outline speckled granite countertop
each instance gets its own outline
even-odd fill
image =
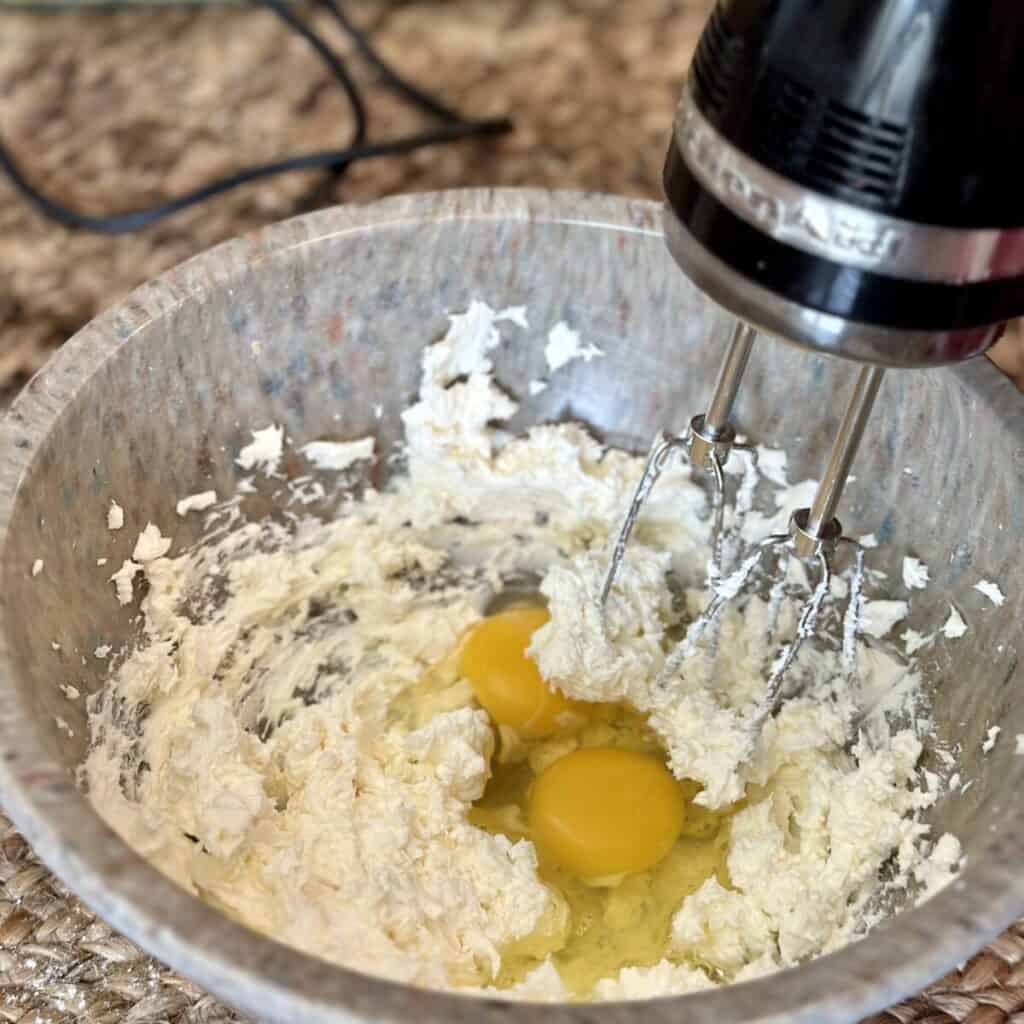
[[[359,0],[351,9],[396,66],[472,116],[511,114],[517,122],[515,135],[360,164],[340,183],[328,184],[315,172],[255,184],[130,237],[77,236],[42,220],[0,179],[0,403],[11,395],[59,343],[97,312],[149,277],[227,237],[316,206],[400,192],[477,185],[539,185],[656,197],[672,109],[710,0],[411,0]],[[139,10],[117,13],[4,14],[0,39],[0,104],[3,132],[31,179],[84,211],[106,213],[182,192],[245,164],[343,142],[350,127],[347,107],[306,45],[263,9],[218,8],[205,10]],[[378,88],[357,64],[370,93],[371,130],[375,139],[404,133],[422,124],[418,116]],[[320,11],[314,20],[345,52],[345,42]],[[1024,382],[1024,356],[1013,367]]]
[[[224,238],[313,207],[401,192],[475,185],[538,185],[656,196],[671,112],[707,7],[707,0],[539,0],[468,0],[402,3],[363,0],[350,8],[397,67],[470,115],[512,114],[518,123],[515,135],[360,164],[338,185],[325,185],[321,174],[301,174],[256,184],[130,237],[75,236],[40,219],[0,180],[0,388],[15,388],[42,362],[48,350],[101,309],[149,277]],[[115,14],[4,14],[0,43],[0,102],[3,130],[32,179],[86,211],[101,213],[179,193],[242,165],[346,141],[349,111],[307,45],[262,9],[128,11]],[[370,94],[371,132],[376,139],[407,132],[424,122],[360,72]],[[337,29],[319,12],[314,19],[344,53],[348,48]]]
[[[709,1],[703,0],[452,0],[448,2],[363,0],[351,9],[398,68],[472,116],[511,114],[517,122],[515,135],[360,164],[339,184],[306,173],[248,187],[130,237],[75,236],[38,218],[0,179],[0,405],[8,400],[55,347],[97,312],[155,274],[223,239],[316,206],[401,192],[475,185],[539,185],[656,197],[672,109]],[[224,9],[0,15],[0,112],[3,132],[34,181],[85,211],[105,213],[187,190],[243,164],[343,141],[349,129],[347,110],[306,46],[261,9]],[[186,981],[154,962],[89,915],[33,858],[23,839],[0,817],[0,1022],[23,1024],[157,1024],[225,1024],[239,1019]],[[927,994],[876,1018],[876,1022],[1024,1022],[1024,927],[1018,926]],[[360,72],[370,89],[371,132],[379,139],[418,127],[420,120]],[[322,15],[315,16],[325,33],[346,47]]]

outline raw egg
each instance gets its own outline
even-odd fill
[[[529,792],[527,814],[530,835],[543,857],[581,878],[598,880],[648,870],[663,859],[678,840],[685,821],[685,799],[681,787],[657,756],[608,747],[580,749],[558,760],[536,778]]]
[[[460,654],[459,671],[471,684],[476,698],[497,723],[511,727],[525,738],[546,737],[580,722],[583,716],[577,704],[547,686],[533,660],[526,655],[533,634],[549,620],[549,614],[545,608],[524,607],[510,609],[482,620],[468,634]]]

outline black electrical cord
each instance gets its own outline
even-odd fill
[[[304,39],[322,60],[341,86],[348,100],[355,124],[350,145],[354,146],[362,144],[365,140],[368,132],[368,115],[361,95],[344,62],[316,32],[302,22],[282,0],[259,0],[265,6],[276,14],[283,22]]]
[[[380,74],[385,84],[398,94],[403,96],[422,109],[444,121],[462,121],[461,115],[403,78],[381,58],[374,49],[368,37],[353,23],[335,0],[321,0],[324,6],[349,36],[360,53]]]
[[[473,137],[492,136],[510,131],[513,125],[509,119],[467,120],[432,96],[405,80],[377,54],[369,40],[350,20],[335,0],[320,0],[351,39],[357,50],[381,75],[383,83],[417,107],[444,122],[435,129],[379,143],[366,142],[369,128],[365,102],[343,61],[315,31],[299,20],[281,0],[260,1],[308,42],[327,67],[347,98],[354,122],[351,140],[346,148],[312,152],[244,168],[183,195],[151,206],[109,215],[86,215],[45,195],[28,180],[0,138],[0,165],[17,191],[40,213],[68,228],[112,235],[140,230],[175,213],[250,182],[288,172],[322,168],[340,174],[357,161],[385,155],[393,155]]]

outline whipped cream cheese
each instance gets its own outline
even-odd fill
[[[859,692],[836,689],[835,655],[808,643],[799,663],[805,686],[765,727],[751,756],[748,716],[762,694],[773,647],[766,639],[769,605],[755,596],[723,617],[714,661],[695,654],[668,688],[656,686],[682,612],[694,614],[706,603],[707,515],[705,495],[681,462],[670,464],[650,498],[603,618],[595,604],[608,548],[643,463],[638,457],[605,448],[580,424],[541,425],[514,439],[498,428],[519,405],[492,377],[491,352],[526,337],[527,311],[474,302],[423,355],[419,400],[403,413],[407,474],[343,507],[333,522],[239,523],[190,551],[169,558],[171,541],[152,523],[113,580],[118,601],[130,603],[136,578],[145,577],[144,640],[117,660],[108,688],[89,701],[92,744],[81,774],[95,808],[126,841],[184,888],[258,931],[320,957],[404,982],[540,1001],[569,998],[552,959],[567,921],[564,899],[540,878],[534,846],[475,828],[467,815],[488,781],[496,731],[454,666],[453,653],[507,576],[536,572],[552,615],[529,648],[548,684],[582,701],[625,701],[647,715],[675,775],[701,783],[697,802],[712,810],[748,798],[730,826],[727,888],[713,877],[675,910],[664,959],[598,981],[593,999],[630,999],[694,991],[767,973],[837,948],[873,925],[882,889],[930,893],[951,879],[961,858],[954,836],[933,837],[918,815],[939,793],[917,767],[928,719],[919,710],[916,675],[879,645],[858,648]],[[751,511],[742,533],[748,541],[771,531],[814,489],[811,480],[788,485],[784,454],[762,453],[771,511]],[[856,738],[846,728],[860,696],[890,692],[915,711],[916,727],[892,732],[881,715]],[[258,427],[236,460],[243,470],[279,474],[286,438],[282,426]],[[375,456],[374,440],[300,448],[323,469],[338,471]],[[602,354],[562,324],[549,334],[550,366]],[[906,602],[875,599],[867,602],[868,633],[879,638],[906,615]],[[489,987],[510,951],[535,957],[538,966],[511,990]],[[180,514],[210,505],[204,494],[182,500]],[[793,609],[783,607],[779,631],[794,626]],[[217,507],[239,520],[237,499]],[[884,884],[879,873],[887,861],[897,866]]]

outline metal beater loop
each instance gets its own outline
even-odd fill
[[[724,519],[725,491],[724,467],[734,447],[752,451],[747,445],[735,445],[735,431],[728,421],[756,334],[752,327],[737,321],[719,375],[707,414],[693,417],[684,435],[660,434],[655,440],[617,536],[599,597],[600,607],[604,608],[621,566],[627,545],[642,507],[663,469],[669,454],[676,448],[683,449],[694,468],[710,470],[714,478],[712,556],[714,566],[720,565],[722,526]]]
[[[775,713],[780,702],[784,678],[795,660],[805,640],[813,633],[821,607],[831,588],[832,568],[826,550],[819,549],[817,556],[819,579],[801,613],[794,638],[780,650],[771,668],[765,694],[751,724],[751,730],[755,742],[766,719]]]
[[[669,454],[676,448],[686,448],[687,438],[663,433],[655,441],[651,448],[642,473],[619,531],[602,586],[599,599],[600,607],[604,607],[621,566],[625,554],[625,550],[634,528],[642,506],[661,474]]]
[[[788,538],[784,536],[773,536],[762,541],[753,553],[747,556],[737,569],[713,588],[713,597],[702,613],[690,624],[684,637],[669,655],[655,684],[655,689],[660,690],[668,687],[682,665],[695,651],[705,632],[716,623],[727,603],[732,600],[744,589],[758,567],[768,547]]]

